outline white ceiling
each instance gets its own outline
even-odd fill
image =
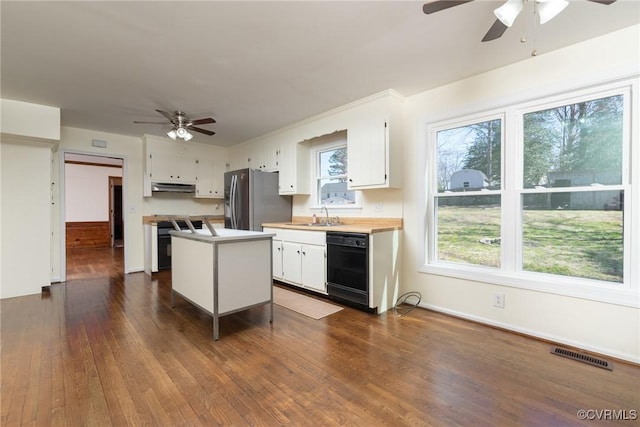
[[[529,1],[520,17],[501,39],[486,43],[479,42],[495,19],[492,11],[503,2],[478,0],[427,16],[422,11],[423,1],[303,1],[273,2],[269,1],[71,2],[0,1],[1,35],[1,97],[62,108],[62,125],[135,136],[146,134],[164,135],[169,127],[136,124],[132,121],[164,121],[154,110],[184,110],[191,118],[214,117],[218,124],[201,126],[216,131],[215,137],[196,134],[193,141],[230,146],[391,87],[406,96],[531,57],[533,38],[540,54],[640,22],[640,1],[620,0],[610,6],[575,0],[555,19],[533,31],[533,4]],[[529,42],[519,43],[523,28]]]

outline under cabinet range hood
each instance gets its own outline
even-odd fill
[[[171,193],[188,193],[195,194],[196,189],[194,184],[170,183],[166,183],[152,182],[151,185],[152,193],[170,192]]]

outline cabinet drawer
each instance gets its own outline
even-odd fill
[[[304,244],[316,245],[320,245],[324,246],[326,242],[326,233],[323,231],[305,231],[285,229],[279,229],[277,233],[277,238],[284,241],[293,242]]]

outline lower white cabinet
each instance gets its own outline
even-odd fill
[[[301,253],[302,249],[302,245],[298,243],[285,241],[283,243],[282,264],[283,262],[282,271],[282,279],[286,281],[301,284],[302,282],[302,257]]]
[[[264,231],[277,234],[273,240],[273,277],[284,282],[326,294],[326,233],[321,231],[305,231],[265,228]]]
[[[326,292],[326,246],[312,245],[301,245],[301,284],[306,287],[323,292]]]
[[[283,276],[283,260],[282,256],[283,252],[283,242],[280,240],[276,240],[275,236],[272,242],[273,247],[272,252],[272,259],[273,263],[272,272],[273,278],[276,279],[281,280]],[[264,231],[271,230],[273,229],[264,229]],[[275,232],[274,230],[269,232]]]

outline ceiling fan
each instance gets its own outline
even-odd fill
[[[528,0],[507,0],[502,6],[494,10],[494,13],[497,18],[482,40],[484,42],[494,40],[502,36],[507,29],[511,26],[522,9],[524,5]],[[531,0],[535,2],[537,13],[540,17],[540,23],[544,24],[561,12],[569,3],[567,0]],[[456,6],[473,1],[474,0],[436,0],[423,4],[423,13],[430,14]],[[607,5],[614,3],[617,0],[587,0],[592,2]]]
[[[154,124],[173,125],[172,129],[167,134],[171,139],[181,138],[188,142],[193,136],[189,131],[193,131],[209,135],[214,135],[215,132],[195,126],[206,124],[217,123],[212,117],[193,120],[188,117],[184,112],[178,110],[171,113],[160,110],[155,111],[164,116],[169,122],[157,122],[135,121],[133,123],[142,124]]]

